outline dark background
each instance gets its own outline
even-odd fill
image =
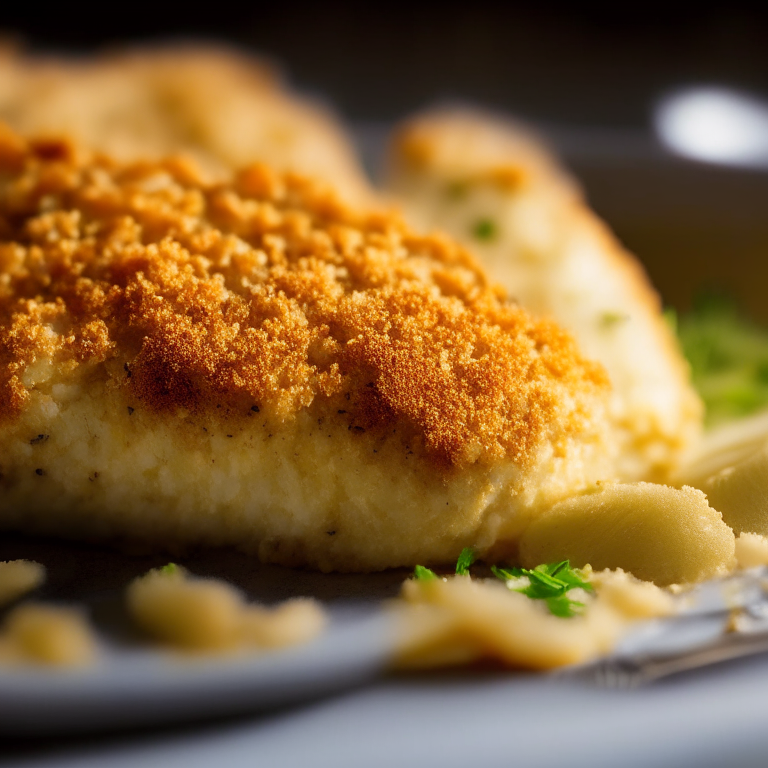
[[[285,64],[297,85],[326,95],[350,118],[374,120],[395,118],[435,98],[459,96],[510,109],[541,120],[621,126],[645,124],[651,99],[672,85],[702,80],[734,84],[759,90],[768,88],[768,2],[752,6],[689,4],[687,10],[672,3],[491,3],[479,1],[429,3],[379,2],[234,2],[222,0],[204,5],[135,2],[92,4],[63,3],[43,8],[39,3],[4,3],[0,25],[37,48],[86,51],[121,42],[189,36],[222,39],[265,53]]]
[[[459,98],[517,114],[543,128],[583,184],[590,201],[629,247],[640,256],[667,302],[684,309],[701,288],[714,285],[736,294],[752,315],[768,320],[768,304],[764,297],[768,250],[768,174],[702,165],[666,156],[650,132],[652,104],[659,95],[680,86],[701,83],[731,86],[768,97],[768,3],[708,5],[645,2],[504,4],[479,1],[428,3],[219,2],[199,6],[138,2],[81,6],[69,3],[43,8],[37,3],[4,4],[0,28],[33,50],[84,53],[120,44],[190,38],[224,41],[267,56],[284,67],[293,85],[329,100],[344,117],[358,124],[385,126],[432,101]]]

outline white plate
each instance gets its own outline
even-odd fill
[[[640,690],[621,693],[507,674],[428,677],[383,682],[313,704],[244,721],[199,725],[169,733],[129,734],[96,743],[29,744],[4,753],[6,768],[133,768],[139,766],[170,768],[253,768],[258,765],[273,768],[468,768],[530,768],[761,768],[768,763],[768,714],[764,705],[768,682],[768,662],[763,658]]]
[[[381,609],[381,599],[396,593],[406,572],[361,575],[318,574],[260,565],[247,556],[225,551],[193,554],[181,561],[197,574],[222,576],[239,585],[251,598],[271,602],[295,595],[313,595],[324,600],[331,617],[329,629],[313,643],[284,651],[231,657],[190,657],[151,649],[135,634],[124,608],[124,589],[129,580],[157,563],[88,545],[6,535],[0,543],[0,560],[26,556],[47,564],[50,580],[40,595],[47,599],[69,599],[88,606],[105,648],[98,663],[76,670],[27,667],[0,667],[0,735],[67,733],[163,724],[269,709],[315,698],[375,679],[383,673],[396,643],[396,624],[391,614]],[[739,606],[764,606],[768,603],[764,569],[706,584],[680,597],[683,613],[674,619],[644,623],[617,648],[617,657],[651,653],[663,655],[710,642],[722,633],[730,611]]]
[[[315,573],[259,564],[254,558],[233,551],[221,550],[188,553],[177,558],[194,574],[223,578],[241,588],[248,599],[270,605],[300,594],[318,598],[330,614],[328,630],[311,644],[277,652],[230,657],[204,656],[195,658],[154,650],[136,630],[125,609],[125,588],[133,578],[168,561],[161,556],[130,555],[107,547],[9,534],[0,537],[0,560],[27,558],[46,564],[48,582],[29,598],[85,607],[104,647],[98,663],[76,670],[0,666],[0,734],[40,734],[163,724],[275,707],[309,699],[368,681],[381,673],[396,641],[393,621],[377,607],[381,600],[397,594],[404,573],[359,575]]]
[[[70,671],[33,668],[7,668],[0,670],[0,733],[16,735],[67,732],[167,723],[273,708],[333,692],[371,680],[381,674],[394,644],[394,626],[387,613],[363,611],[359,617],[343,616],[332,621],[329,630],[316,642],[289,650],[235,658],[189,658],[157,652],[124,650],[107,652],[99,662],[87,668]]]

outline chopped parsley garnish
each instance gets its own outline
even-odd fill
[[[582,612],[585,606],[584,603],[569,599],[566,594],[555,597],[546,598],[546,601],[549,611],[554,615],[561,618],[569,618]]]
[[[168,575],[172,575],[176,573],[178,569],[178,567],[174,562],[170,562],[163,566],[159,569],[161,574]]]
[[[589,591],[593,590],[591,584],[585,580],[580,570],[571,568],[568,559],[557,563],[540,565],[533,569],[515,568],[508,569],[492,567],[493,574],[505,582],[510,589],[524,594],[531,599],[544,600],[552,614],[564,618],[576,615],[584,608],[584,603],[569,599],[566,592],[577,587]]]
[[[752,321],[741,311],[736,301],[721,293],[702,293],[695,299],[692,311],[676,318],[676,330],[684,352],[691,366],[693,383],[705,403],[707,421],[709,425],[748,415],[768,405],[768,328]],[[666,315],[672,321],[674,316],[671,312]]]
[[[472,228],[472,233],[475,238],[482,241],[489,241],[494,239],[498,233],[498,228],[495,222],[488,218],[483,218],[475,222]]]
[[[672,332],[676,335],[678,334],[678,315],[676,310],[670,306],[663,309],[662,315],[664,320]]]
[[[438,578],[436,574],[430,569],[420,565],[416,565],[414,571],[414,578],[417,580],[432,580]]]
[[[469,575],[469,569],[476,559],[476,554],[473,548],[464,548],[461,553],[457,561],[455,571],[456,575]]]

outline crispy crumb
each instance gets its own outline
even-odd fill
[[[585,601],[584,613],[567,618],[552,615],[540,600],[533,600],[496,580],[484,580],[461,576],[426,580],[410,579],[404,582],[400,597],[389,604],[400,625],[399,645],[394,662],[396,668],[406,670],[439,668],[491,660],[509,667],[542,670],[569,664],[582,663],[609,652],[636,621],[666,616],[677,611],[673,599],[668,593],[649,582],[637,580],[619,570],[591,573],[596,594],[583,592],[578,599]]]
[[[436,108],[410,118],[394,134],[388,162],[387,190],[401,205],[410,222],[426,230],[439,229],[466,243],[494,280],[498,281],[530,311],[552,316],[575,337],[583,350],[606,367],[613,387],[610,413],[620,445],[616,474],[624,480],[666,482],[687,448],[696,444],[701,429],[702,405],[690,382],[690,371],[673,334],[662,316],[660,300],[638,261],[626,252],[585,203],[578,186],[544,144],[523,127],[491,113],[459,107]]]
[[[140,627],[156,640],[176,649],[191,651],[236,651],[250,649],[277,649],[309,642],[322,632],[326,623],[325,613],[313,599],[293,599],[271,609],[247,603],[235,587],[223,580],[190,577],[184,568],[167,566],[135,579],[128,588],[127,597],[129,612]]]
[[[279,174],[257,164],[244,170],[229,184],[206,184],[189,163],[175,160],[123,164],[84,153],[64,141],[26,142],[4,129],[0,137],[0,417],[10,420],[24,408],[37,367],[48,363],[73,371],[103,365],[134,403],[156,411],[259,413],[280,423],[312,405],[320,417],[343,419],[353,433],[399,429],[416,450],[445,466],[508,458],[522,466],[530,460],[567,395],[574,402],[564,433],[577,433],[595,396],[608,387],[603,369],[581,357],[570,337],[550,321],[532,319],[523,309],[504,300],[465,250],[440,236],[416,236],[392,213],[353,211],[326,189],[294,174]]]
[[[325,628],[327,621],[326,613],[313,598],[292,598],[276,606],[268,608],[256,605],[249,605],[243,615],[242,642],[251,647],[263,649],[277,649],[305,643],[316,638]]]
[[[46,570],[44,566],[34,561],[22,560],[0,562],[0,608],[39,587],[45,582]]]
[[[86,619],[78,609],[52,605],[27,603],[16,608],[7,616],[0,633],[0,659],[14,663],[26,663],[56,666],[79,666],[93,662],[98,653],[96,640]]]

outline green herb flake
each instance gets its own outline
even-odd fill
[[[740,308],[735,300],[721,293],[705,292],[696,297],[692,311],[679,315],[676,331],[685,355],[691,366],[693,383],[705,403],[707,424],[710,426],[753,413],[768,405],[768,326],[752,321]]]
[[[416,580],[420,580],[424,581],[433,580],[438,578],[434,571],[430,569],[420,565],[416,565],[414,571],[413,575]]]
[[[669,328],[674,334],[678,334],[678,316],[677,312],[674,308],[670,307],[666,307],[663,311],[663,318]]]
[[[176,563],[170,562],[163,566],[159,570],[161,574],[168,575],[172,575],[176,574],[179,568]]]
[[[524,594],[531,599],[544,600],[553,615],[565,618],[577,615],[583,611],[584,604],[567,598],[567,591],[578,588],[588,591],[593,591],[592,585],[586,581],[582,572],[570,567],[569,560],[555,563],[540,565],[531,570],[522,568],[507,569],[492,567],[492,571],[496,577],[504,581],[511,590]]]
[[[472,235],[478,240],[487,242],[495,239],[498,233],[498,228],[496,223],[492,220],[488,218],[482,218],[475,222],[472,228]]]
[[[603,328],[610,329],[614,328],[624,323],[629,320],[629,315],[620,312],[612,311],[605,311],[600,316],[600,324]]]
[[[508,569],[500,568],[496,566],[492,566],[491,569],[493,574],[502,580],[508,581],[520,577],[524,575],[524,569],[520,568],[514,568]]]
[[[553,615],[562,618],[570,618],[583,613],[585,606],[582,602],[571,600],[565,594],[558,597],[551,597],[546,599],[546,603],[548,608]]]
[[[464,548],[460,554],[456,564],[456,568],[455,571],[456,575],[469,575],[469,569],[476,559],[476,552],[471,548]]]

